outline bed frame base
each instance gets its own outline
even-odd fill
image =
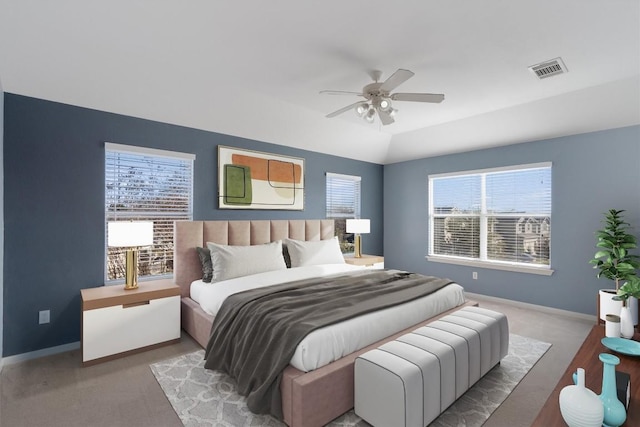
[[[359,355],[378,347],[386,342],[391,341],[424,325],[466,306],[477,306],[478,302],[468,301],[462,305],[447,311],[381,340],[325,366],[307,373],[290,366],[284,370],[280,388],[281,390],[284,421],[289,427],[321,427],[353,408],[354,402],[354,362]],[[187,297],[182,299],[182,328],[204,348],[208,341],[213,317],[205,313],[196,302]]]

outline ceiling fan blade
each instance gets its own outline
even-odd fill
[[[341,114],[351,109],[353,109],[362,104],[366,104],[366,101],[360,101],[358,102],[357,102],[342,108],[338,110],[326,115],[327,118],[331,118]]]
[[[414,73],[408,70],[402,69],[398,69],[395,73],[390,76],[385,82],[383,82],[379,89],[387,93],[391,91],[401,84],[403,83],[414,75]]]
[[[352,95],[363,96],[365,95],[360,92],[343,91],[327,90],[323,90],[319,92],[320,94],[337,95]]]
[[[395,93],[390,96],[391,100],[402,101],[421,102],[438,103],[442,102],[445,98],[444,94],[417,93]]]
[[[378,114],[383,125],[388,125],[392,124],[395,121],[388,111],[378,110]]]

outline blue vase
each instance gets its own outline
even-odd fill
[[[626,419],[626,411],[624,405],[618,400],[617,395],[615,371],[615,366],[620,363],[619,357],[606,353],[601,353],[598,358],[603,362],[603,372],[602,391],[599,396],[604,406],[604,416],[603,425],[607,427],[617,427],[623,424]]]

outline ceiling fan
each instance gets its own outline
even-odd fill
[[[352,104],[326,115],[327,118],[331,118],[341,114],[349,110],[354,109],[358,115],[370,123],[374,122],[374,117],[377,113],[383,125],[388,125],[394,123],[394,116],[398,110],[392,106],[392,101],[403,101],[418,102],[439,103],[444,100],[444,94],[418,93],[389,93],[413,76],[413,72],[403,69],[399,69],[383,82],[379,82],[381,75],[381,71],[374,71],[370,74],[375,82],[364,86],[361,92],[357,92],[326,90],[320,91],[321,94],[338,95],[355,95],[364,97],[366,99]]]

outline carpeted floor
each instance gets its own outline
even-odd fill
[[[80,349],[12,364],[5,364],[0,375],[0,426],[23,427],[43,426],[52,427],[179,427],[183,426],[150,369],[149,365],[194,352],[202,348],[184,332],[181,341],[171,345],[88,367],[82,367]],[[595,322],[595,318],[521,305],[504,300],[486,299],[479,295],[469,295],[471,299],[480,301],[480,306],[505,313],[509,320],[510,332],[553,344],[550,348],[488,419],[482,427],[529,427],[544,404],[547,398]]]
[[[255,426],[280,427],[285,425],[269,416],[252,414],[246,407],[245,399],[236,393],[233,380],[224,374],[204,369],[203,349],[189,354],[151,365],[151,369],[174,409],[185,426],[190,427],[211,426],[222,427]],[[509,352],[502,362],[480,380],[437,419],[431,425],[436,427],[481,426],[491,414],[506,398],[536,362],[544,355],[551,345],[534,339],[511,334]],[[329,423],[329,427],[358,427],[369,425],[354,414],[353,410]]]

